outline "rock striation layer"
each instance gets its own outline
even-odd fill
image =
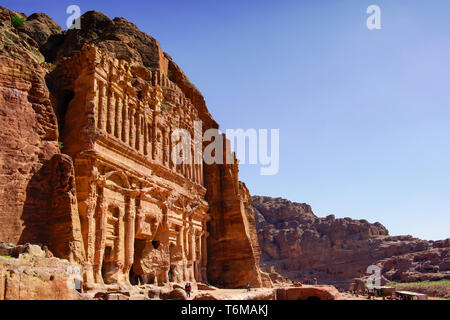
[[[315,278],[321,283],[328,283],[347,288],[353,278],[365,277],[368,266],[378,264],[383,268],[382,273],[388,279],[398,281],[410,281],[420,279],[441,279],[450,277],[448,262],[449,240],[436,242],[422,240],[408,236],[389,236],[388,230],[378,222],[372,224],[365,220],[356,220],[349,218],[338,219],[333,215],[322,218],[316,216],[309,205],[289,201],[285,199],[258,196],[254,196],[252,204],[254,209],[259,242],[262,251],[261,262],[264,271],[275,271],[292,280],[303,281],[306,277],[310,282]]]

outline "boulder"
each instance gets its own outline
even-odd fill
[[[185,291],[179,288],[177,288],[167,292],[162,292],[161,295],[161,299],[166,300],[186,300],[188,299],[187,295]]]

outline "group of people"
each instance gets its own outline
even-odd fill
[[[310,280],[306,277],[304,277],[303,282],[303,284],[305,284],[318,285],[318,281],[317,278],[314,277],[312,280]]]

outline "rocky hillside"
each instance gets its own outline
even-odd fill
[[[387,229],[380,222],[370,223],[365,220],[356,220],[349,218],[338,219],[333,215],[322,218],[316,216],[309,205],[293,202],[280,198],[253,196],[253,204],[261,252],[261,265],[268,271],[273,269],[284,276],[294,280],[299,280],[317,278],[319,283],[330,283],[344,287],[348,286],[352,279],[364,276],[369,265],[378,264],[383,267],[383,275],[390,280],[401,281],[412,281],[434,279],[450,278],[450,239],[435,242],[418,239],[411,236],[390,236]]]

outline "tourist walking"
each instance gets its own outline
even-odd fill
[[[187,283],[185,286],[185,290],[188,297],[192,296],[191,295],[191,292],[192,288],[190,283]]]

